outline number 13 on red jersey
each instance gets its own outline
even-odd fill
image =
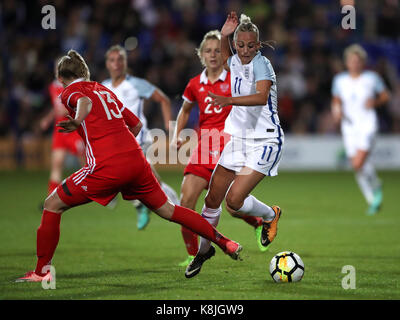
[[[92,91],[99,97],[99,99],[103,106],[108,120],[112,120],[112,116],[116,118],[121,118],[123,117],[120,110],[119,110],[117,102],[113,99],[108,91],[94,91],[96,90]],[[116,111],[115,112],[112,108],[114,103],[115,107]],[[107,102],[106,104],[106,102],[103,98],[105,95]]]

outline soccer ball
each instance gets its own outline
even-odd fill
[[[296,282],[301,280],[304,274],[304,264],[300,257],[296,253],[289,251],[285,251],[277,254],[271,259],[269,270],[271,275],[275,282]]]

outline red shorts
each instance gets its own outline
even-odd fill
[[[138,151],[120,155],[116,158],[109,160],[105,163],[96,164],[95,170],[91,173],[89,168],[85,167],[77,171],[62,182],[57,188],[57,192],[62,201],[71,207],[93,201],[105,206],[120,192],[125,200],[133,200],[138,199],[146,206],[153,211],[161,207],[167,201],[167,197],[161,187],[153,173],[149,164],[145,159],[143,153]]]
[[[209,183],[211,179],[212,173],[215,167],[226,144],[230,139],[230,135],[224,133],[217,139],[209,136],[207,137],[202,137],[198,142],[198,146],[193,152],[188,164],[187,165],[184,170],[184,175],[188,174],[192,174],[203,178]]]
[[[72,154],[76,156],[80,156],[84,154],[84,151],[85,147],[82,139],[76,131],[70,133],[66,133],[58,132],[59,128],[58,127],[54,130],[53,134],[52,145],[52,150],[61,149],[65,150]]]
[[[193,164],[189,163],[185,168],[184,171],[184,175],[191,174],[195,175],[196,176],[204,178],[207,182],[208,183],[206,188],[204,189],[208,189],[208,186],[210,182],[213,170],[212,168],[212,170],[205,166],[198,164]]]

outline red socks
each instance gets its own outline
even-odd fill
[[[37,255],[38,259],[35,273],[42,276],[42,268],[50,263],[59,241],[60,233],[60,228],[61,214],[55,213],[44,209],[43,212],[41,223],[37,231]],[[208,221],[192,210],[176,205],[171,220],[172,221],[181,225],[193,233],[195,233],[196,239],[198,234],[199,235],[215,243],[224,251],[226,251],[226,245],[230,240],[218,232]],[[198,246],[196,244],[193,248],[192,255],[197,253]]]
[[[262,225],[263,221],[264,220],[260,217],[250,216],[246,216],[241,218],[242,219],[247,223],[255,228],[256,228],[261,225]]]
[[[41,223],[37,231],[37,255],[38,259],[36,268],[35,273],[42,276],[42,268],[50,263],[53,256],[59,240],[60,232],[60,226],[61,214],[56,213],[45,210],[43,212]]]
[[[199,235],[215,243],[224,251],[226,250],[226,243],[231,240],[221,234],[205,219],[193,210],[182,207],[178,205],[175,205],[174,212],[170,220],[183,226]]]
[[[194,256],[197,254],[198,248],[198,235],[190,230],[182,226],[181,229],[182,236],[185,243],[188,254]]]

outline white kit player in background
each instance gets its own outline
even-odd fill
[[[164,122],[165,129],[169,130],[169,123],[171,119],[171,106],[170,99],[158,88],[144,79],[132,76],[128,74],[127,57],[127,52],[121,45],[114,45],[107,50],[106,55],[106,66],[111,78],[103,81],[103,85],[115,93],[124,106],[134,113],[142,122],[143,126],[140,132],[136,138],[142,149],[145,155],[147,150],[152,143],[152,138],[147,127],[147,122],[143,111],[144,99],[150,99],[160,104]],[[138,201],[132,201],[138,212],[137,226],[140,231],[145,228],[149,222],[149,218],[150,210]],[[153,167],[152,169],[163,190],[174,204],[179,204],[179,199],[173,188],[163,182]],[[111,207],[116,205],[116,198],[111,203]]]
[[[345,150],[355,174],[356,180],[367,202],[369,207],[367,211],[367,215],[375,215],[379,210],[383,201],[382,184],[378,177],[370,157],[370,154],[374,144],[375,137],[378,131],[378,120],[376,108],[385,104],[389,99],[389,93],[385,86],[383,81],[377,73],[372,71],[363,70],[367,59],[367,52],[359,45],[355,44],[348,47],[344,52],[344,58],[347,71],[338,74],[333,78],[332,93],[332,111],[335,121],[341,124],[341,129]]]
[[[228,212],[235,217],[255,216],[263,219],[259,238],[262,246],[267,247],[274,239],[277,233],[277,226],[282,210],[277,206],[270,207],[250,194],[255,187],[267,176],[277,176],[284,138],[277,111],[277,90],[275,73],[269,60],[260,53],[259,49],[265,44],[259,40],[259,31],[257,26],[252,23],[250,18],[242,14],[239,21],[236,12],[230,12],[221,31],[221,51],[223,58],[231,72],[231,89],[232,97],[220,96],[210,92],[211,104],[222,107],[232,105],[232,109],[225,122],[224,131],[231,135],[231,139],[226,145],[214,170],[208,191],[202,211],[202,215],[214,226],[218,224],[220,215],[222,211],[221,204],[224,199]],[[185,276],[189,278],[199,273],[203,263],[214,255],[215,250],[207,239],[201,238],[198,252],[196,256],[186,269]],[[229,37],[233,33],[233,41],[236,54],[232,54],[229,42]]]

